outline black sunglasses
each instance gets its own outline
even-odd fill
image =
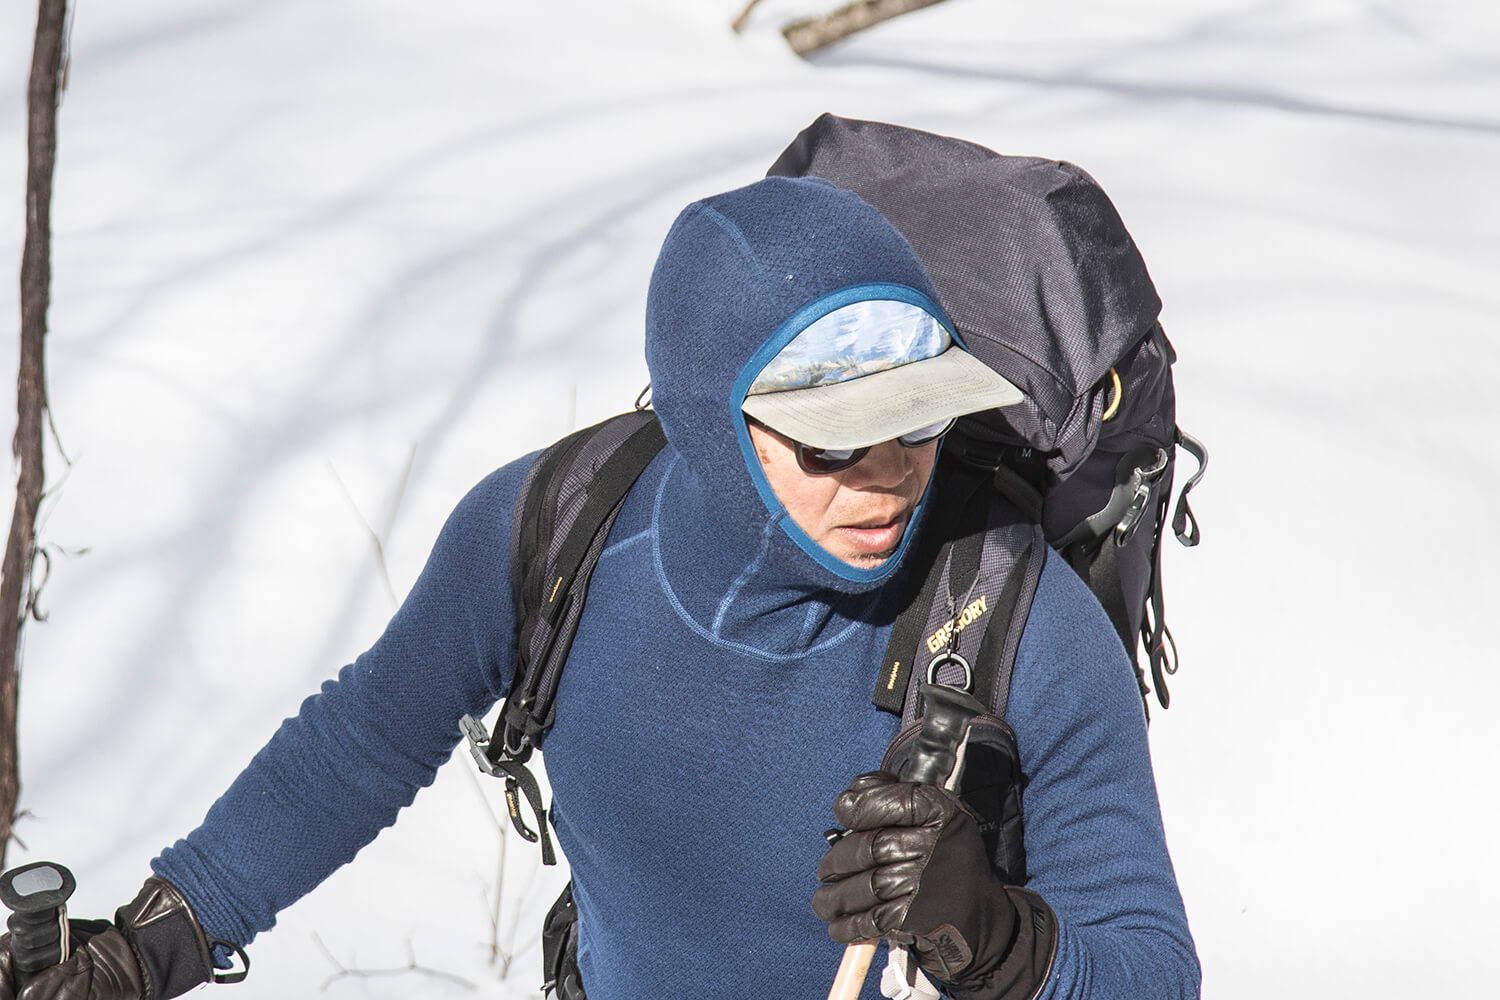
[[[862,460],[869,452],[872,446],[853,449],[838,449],[818,448],[795,441],[747,414],[747,420],[790,442],[793,446],[798,464],[802,471],[811,475],[828,475],[850,468]],[[904,448],[917,448],[932,443],[945,435],[957,421],[955,417],[945,421],[920,428],[895,438]]]

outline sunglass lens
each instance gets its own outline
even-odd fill
[[[858,462],[869,450],[868,448],[850,449],[820,449],[798,444],[796,450],[799,463],[803,471],[816,475],[829,474],[850,467]]]

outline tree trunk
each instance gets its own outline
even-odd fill
[[[783,28],[783,34],[795,52],[804,57],[862,30],[900,15],[936,4],[942,0],[858,0],[827,15],[794,23]]]
[[[50,208],[56,148],[56,117],[62,68],[67,0],[40,0],[28,99],[28,163],[26,201],[26,231],[20,280],[21,320],[18,389],[18,422],[12,448],[19,466],[14,512],[0,573],[0,868],[10,843],[20,790],[17,735],[18,680],[22,627],[32,611],[31,582],[36,550],[35,524],[44,489],[43,427],[47,406],[44,366],[44,342],[50,293]]]

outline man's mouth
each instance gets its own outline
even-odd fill
[[[910,516],[910,510],[904,510],[889,520],[872,519],[836,528],[838,534],[856,554],[869,556],[878,555],[889,555],[897,547]]]

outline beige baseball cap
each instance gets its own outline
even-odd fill
[[[960,346],[938,318],[914,303],[889,299],[856,300],[825,315],[796,335],[756,376],[741,407],[745,413],[786,437],[815,448],[852,449],[870,446],[967,414],[1018,403],[1024,398],[1019,389]]]

